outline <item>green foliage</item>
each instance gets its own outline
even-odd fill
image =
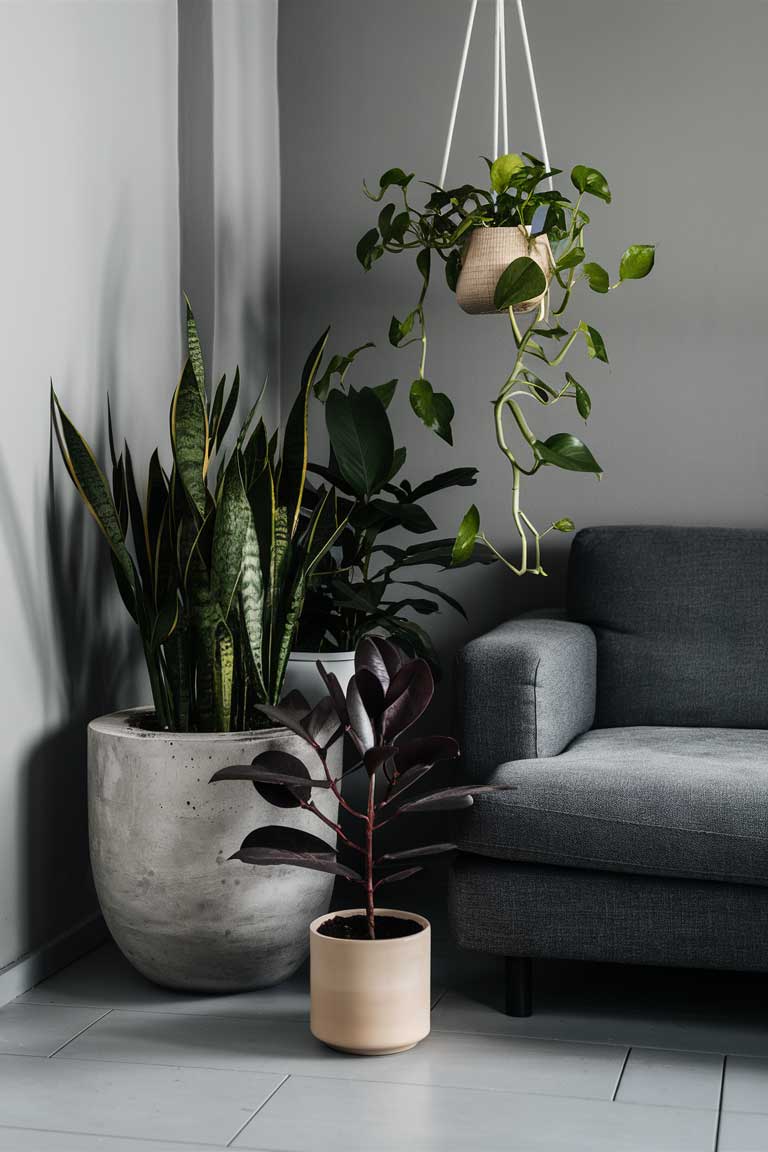
[[[562,517],[540,534],[520,507],[521,480],[548,465],[571,471],[600,474],[600,468],[590,449],[579,438],[563,432],[542,440],[533,433],[523,407],[532,401],[545,408],[570,399],[585,422],[593,411],[590,392],[567,371],[564,384],[547,382],[539,373],[560,365],[579,335],[591,360],[609,363],[602,333],[582,319],[569,328],[561,322],[580,283],[603,295],[627,281],[646,277],[654,267],[654,245],[632,245],[624,251],[615,284],[604,266],[588,258],[585,235],[591,220],[582,205],[586,196],[610,204],[612,195],[605,176],[592,166],[576,165],[569,176],[577,197],[547,185],[562,172],[526,152],[488,159],[489,188],[465,184],[447,189],[428,182],[423,207],[411,203],[413,176],[392,168],[381,177],[379,192],[368,197],[379,202],[390,188],[400,188],[402,209],[391,203],[379,214],[378,226],[370,229],[358,246],[358,257],[367,270],[387,253],[416,252],[420,277],[418,302],[402,321],[392,318],[389,342],[398,347],[420,345],[418,378],[411,387],[411,406],[421,421],[450,444],[453,409],[447,393],[436,391],[426,376],[427,343],[425,301],[429,280],[426,252],[443,260],[448,288],[456,290],[465,245],[474,228],[522,228],[532,246],[539,235],[546,235],[555,261],[549,278],[532,256],[519,256],[503,270],[495,288],[494,303],[499,312],[508,312],[515,353],[511,370],[492,402],[497,443],[512,470],[512,513],[521,553],[519,565],[507,561],[480,532],[475,506],[468,511],[456,540],[454,562],[472,553],[475,538],[515,573],[544,574],[540,554],[540,540],[548,531],[572,531],[572,521]],[[542,297],[532,323],[521,332],[514,310],[523,303]],[[510,439],[509,425],[530,462],[525,467]]]
[[[311,353],[279,447],[276,438],[270,441],[262,419],[251,429],[255,410],[246,418],[212,485],[212,468],[234,414],[239,391],[239,373],[228,392],[223,378],[209,403],[202,354],[192,311],[187,301],[187,359],[173,397],[170,420],[172,463],[170,473],[162,468],[157,450],[151,455],[144,502],[139,497],[128,445],[117,455],[109,414],[112,486],[51,388],[51,421],[70,477],[110,546],[118,589],[140,632],[159,727],[176,730],[241,730],[264,724],[258,707],[279,702],[288,654],[297,630],[309,578],[347,523],[335,510],[335,495],[324,487],[314,491],[311,511],[303,507],[307,465],[307,403],[328,336],[326,331]]]

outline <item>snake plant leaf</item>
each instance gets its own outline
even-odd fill
[[[653,268],[655,257],[655,245],[632,245],[622,254],[619,273],[621,282],[628,279],[641,279],[648,275]]]
[[[251,512],[248,521],[242,556],[242,573],[240,585],[242,616],[249,656],[259,689],[265,698],[266,694],[263,657],[265,593],[259,544]]]
[[[298,573],[291,592],[277,632],[277,660],[274,668],[272,690],[273,695],[278,699],[281,695],[289,657],[293,648],[294,642],[303,608],[306,591],[306,574],[303,570]]]
[[[222,409],[226,384],[226,373],[221,378],[215,391],[212,403],[209,408],[209,434],[212,440],[216,441],[217,430],[221,416]]]
[[[51,418],[59,447],[69,474],[83,501],[105,537],[120,568],[124,590],[136,597],[138,583],[134,566],[127,548],[119,517],[105,477],[99,466],[91,449],[62,408],[51,384]]]
[[[154,603],[158,605],[161,601],[168,588],[175,584],[176,577],[175,542],[172,535],[170,495],[168,495],[154,546],[153,567],[153,587],[152,591]]]
[[[535,450],[543,462],[567,470],[600,474],[602,469],[587,446],[578,438],[566,433],[561,433],[550,436],[545,442],[535,441]]]
[[[273,557],[275,553],[275,531],[276,517],[274,480],[271,466],[268,459],[248,489],[248,496],[253,518],[253,526],[258,542],[265,596],[269,590]]]
[[[175,591],[166,597],[165,601],[161,604],[153,621],[151,639],[151,649],[156,652],[161,644],[165,643],[170,637],[178,624],[179,614],[179,602]]]
[[[216,727],[218,731],[228,732],[231,727],[232,691],[234,668],[234,646],[231,633],[222,619],[216,624],[215,637],[214,682],[216,717]]]
[[[173,400],[171,410],[171,438],[174,460],[178,475],[198,514],[201,518],[205,515],[207,489],[205,479],[208,464],[209,446],[208,421],[205,403],[198,387],[190,359],[185,364]]]
[[[203,404],[206,405],[205,373],[202,350],[196,323],[189,300],[185,293],[187,348],[188,355]]]
[[[308,409],[310,393],[327,344],[331,328],[327,328],[313,347],[304,366],[298,395],[290,411],[285,428],[277,488],[277,503],[287,510],[289,535],[293,537],[298,524],[306,476],[308,455]]]
[[[531,257],[523,256],[512,261],[502,273],[497,283],[494,293],[494,307],[500,311],[510,308],[539,296],[546,290],[547,280],[540,266]]]
[[[588,193],[602,200],[607,203],[611,203],[611,193],[606,178],[596,169],[582,165],[576,165],[571,172],[571,180],[575,188],[582,194]]]
[[[148,469],[145,505],[146,531],[149,556],[154,578],[154,564],[158,540],[162,527],[163,518],[168,501],[168,483],[161,467],[157,448],[152,453]]]
[[[247,533],[252,521],[252,513],[243,481],[241,467],[242,459],[239,453],[233,452],[228,463],[216,511],[212,547],[211,576],[211,592],[221,607],[224,618],[228,620],[234,604],[243,566],[243,555]]]
[[[144,593],[148,599],[152,598],[153,583],[152,570],[152,558],[146,525],[137,489],[130,450],[127,443],[124,445],[125,463],[125,476],[134,552]]]
[[[180,616],[177,626],[163,644],[163,651],[166,673],[173,703],[173,724],[176,731],[188,731],[190,727],[191,693],[191,665],[189,647],[189,629],[185,618]]]
[[[331,391],[326,402],[326,423],[331,444],[340,472],[359,498],[369,497],[387,483],[394,457],[394,444],[390,422],[382,401],[371,388],[365,387],[359,390],[350,387],[346,394],[337,388]]]
[[[460,602],[441,589],[432,585],[418,581],[400,580],[396,583],[416,588],[429,593],[437,597],[452,608],[466,619],[468,619],[465,611]]]
[[[232,383],[215,430],[215,449],[218,453],[228,430],[238,402],[240,386],[240,378],[239,367],[237,367]]]
[[[452,549],[450,563],[451,567],[467,562],[473,555],[477,536],[480,526],[480,516],[477,508],[473,503],[467,511],[462,520]]]

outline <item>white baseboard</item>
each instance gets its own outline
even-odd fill
[[[94,913],[54,939],[10,964],[0,969],[0,1006],[16,998],[56,972],[95,948],[107,938],[108,933],[100,913]]]

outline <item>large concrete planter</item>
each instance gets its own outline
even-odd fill
[[[284,729],[245,733],[210,734],[157,732],[139,726],[143,710],[129,710],[90,722],[88,734],[88,798],[91,859],[98,898],[106,923],[120,949],[139,971],[158,984],[185,990],[230,992],[268,986],[289,977],[306,958],[308,924],[328,909],[334,880],[326,874],[292,867],[257,867],[227,860],[250,831],[263,824],[287,824],[331,839],[330,830],[318,831],[316,818],[300,810],[271,807],[247,782],[208,783],[214,772],[231,764],[250,763],[259,752],[278,747],[303,759],[311,775],[322,775],[322,768],[299,737]],[[336,803],[329,790],[317,790],[312,799],[325,814],[336,817]],[[340,748],[336,757],[329,765],[337,775],[340,765]]]

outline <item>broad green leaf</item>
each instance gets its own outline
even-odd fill
[[[373,263],[383,252],[383,248],[379,243],[379,230],[374,228],[370,230],[361,238],[356,247],[356,253],[358,260],[365,270],[370,270]]]
[[[390,324],[388,336],[389,341],[394,347],[398,347],[405,338],[412,331],[415,318],[417,312],[411,311],[402,322],[398,320],[396,316],[392,317]]]
[[[388,407],[394,395],[398,380],[394,378],[380,385],[374,386],[373,390],[381,401],[385,409]]]
[[[420,484],[411,492],[410,499],[414,502],[434,493],[448,488],[460,486],[471,486],[475,484],[478,470],[472,467],[460,467],[443,472]]]
[[[241,472],[241,455],[235,451],[228,462],[216,512],[212,548],[211,581],[211,592],[221,609],[224,619],[228,620],[234,604],[242,569],[245,542],[252,515]]]
[[[372,389],[364,388],[358,391],[351,387],[347,394],[335,388],[329,395],[326,404],[326,422],[330,441],[341,474],[359,497],[366,497],[377,491],[389,478],[394,456],[394,446],[391,427],[383,403]]]
[[[466,619],[468,618],[462,605],[454,598],[439,588],[419,581],[399,580],[397,583],[417,588],[421,590],[432,594],[436,596],[451,607]]]
[[[566,378],[569,384],[573,386],[574,390],[577,409],[581,417],[586,421],[590,415],[591,407],[591,399],[586,389],[568,372],[565,372]]]
[[[635,279],[641,279],[648,275],[654,266],[655,254],[655,245],[632,245],[622,255],[620,263],[620,280]]]
[[[310,391],[320,364],[329,336],[330,328],[327,328],[311,351],[303,369],[299,392],[289,414],[285,427],[277,492],[277,503],[287,509],[289,536],[293,536],[298,525],[305,482],[308,456],[308,410]]]
[[[418,253],[416,259],[417,268],[422,278],[425,290],[429,283],[431,264],[431,253],[429,248],[423,248]]]
[[[573,521],[569,518],[562,518],[552,523],[552,528],[557,531],[565,533],[572,532],[575,526]]]
[[[504,310],[537,297],[546,290],[547,280],[541,268],[532,258],[523,256],[511,262],[501,275],[497,283],[494,294],[494,307],[499,311]]]
[[[472,556],[480,526],[480,516],[477,508],[473,503],[462,519],[451,553],[451,567],[469,561]]]
[[[451,424],[454,414],[453,404],[444,393],[435,393],[430,382],[424,379],[418,379],[411,384],[410,395],[410,401],[412,409],[425,425],[433,431],[448,444],[453,445]]]
[[[593,262],[583,264],[583,270],[589,286],[593,291],[603,294],[608,292],[610,284],[607,271],[600,265]]]
[[[405,463],[407,452],[406,447],[399,447],[394,451],[392,464],[386,481],[391,481],[403,467]]]
[[[580,246],[575,246],[558,259],[556,267],[558,271],[568,270],[579,265],[584,260],[585,254],[584,248]]]
[[[582,165],[578,165],[571,171],[571,181],[579,192],[591,194],[607,203],[611,203],[611,194],[605,177],[596,169]]]
[[[192,366],[195,378],[204,404],[206,403],[205,380],[204,364],[202,350],[196,323],[189,300],[185,293],[187,345],[187,353]]]
[[[490,177],[492,187],[496,193],[502,193],[506,191],[514,175],[521,169],[525,167],[525,161],[518,154],[505,154],[494,160],[490,167]]]
[[[178,473],[185,490],[201,518],[205,515],[207,490],[205,480],[208,462],[208,423],[206,407],[196,382],[191,360],[187,359],[173,398],[171,410],[171,437],[174,459]]]
[[[561,433],[550,436],[545,442],[535,441],[535,450],[544,463],[556,466],[566,470],[599,474],[603,471],[585,444],[576,437],[566,433]]]
[[[396,205],[393,203],[389,203],[380,212],[377,223],[382,240],[385,243],[389,242],[390,236],[390,230],[392,218],[396,210]]]
[[[461,268],[461,256],[459,250],[455,250],[450,253],[445,265],[445,272],[446,282],[450,290],[455,292]]]
[[[592,358],[596,358],[604,363],[608,363],[607,353],[604,341],[599,331],[582,321],[577,328],[584,334],[588,355]]]

